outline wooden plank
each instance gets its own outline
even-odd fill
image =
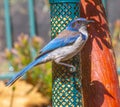
[[[88,29],[89,33],[89,39],[82,51],[81,53],[82,63],[82,81],[83,91],[84,103],[84,107],[120,107],[120,93],[118,79],[117,73],[116,64],[114,56],[113,48],[112,47],[110,38],[110,34],[104,8],[103,9],[102,1],[100,0],[81,0],[81,16],[86,18],[89,19],[95,20],[95,23],[89,25]]]

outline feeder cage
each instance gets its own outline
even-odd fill
[[[59,65],[53,62],[52,66],[53,70],[53,75],[52,73],[53,78],[52,87],[52,106],[55,107],[82,107],[82,101],[81,88],[80,65],[80,59],[79,55],[76,55],[76,56],[69,60],[64,63],[66,63],[74,65],[76,68],[76,72],[72,73],[70,72],[70,68],[68,67]],[[52,39],[57,36],[60,32],[64,30],[70,21],[76,18],[80,17],[80,6],[79,4],[80,0],[50,0],[50,6],[51,24],[51,37]]]

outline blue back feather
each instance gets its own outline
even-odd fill
[[[40,53],[46,53],[44,52],[55,50],[55,49],[69,45],[75,42],[76,40],[80,35],[76,35],[74,36],[69,36],[60,38],[56,38],[54,39],[50,42],[42,49],[41,48]]]

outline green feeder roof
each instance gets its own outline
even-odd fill
[[[65,2],[69,2],[67,3],[72,2],[74,3],[75,2],[80,2],[80,0],[49,0],[50,3],[56,3]]]

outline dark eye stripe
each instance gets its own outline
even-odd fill
[[[75,23],[73,23],[72,26],[73,28],[75,25]]]

